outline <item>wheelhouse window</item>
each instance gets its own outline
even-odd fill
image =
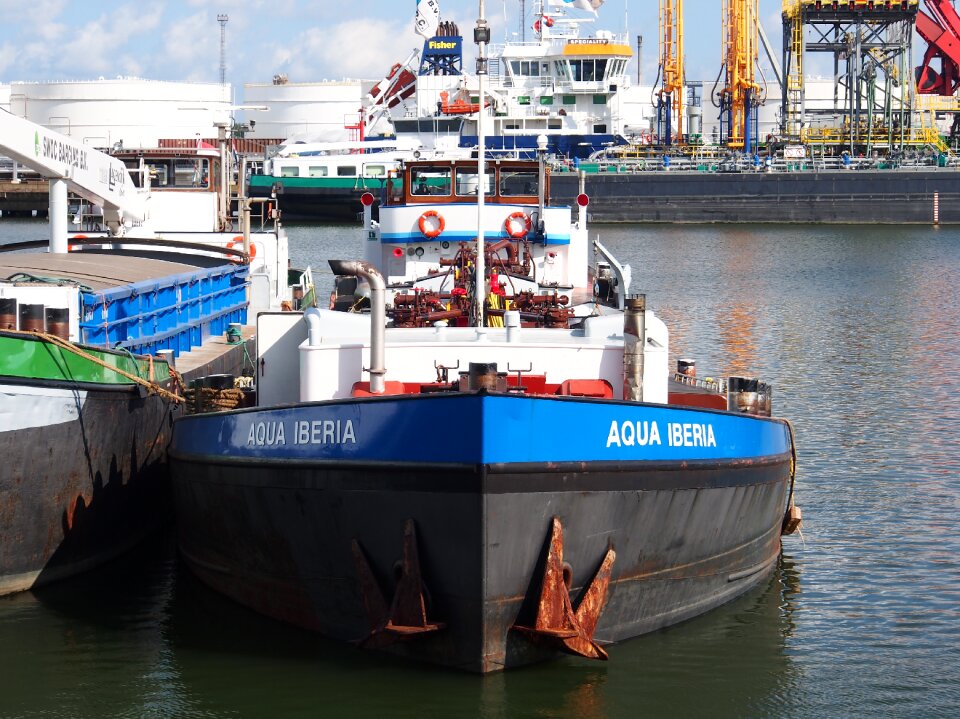
[[[500,174],[500,181],[499,194],[503,196],[537,195],[539,191],[538,186],[539,182],[538,171],[534,170],[511,170],[501,169]]]
[[[146,166],[151,187],[169,187],[169,168],[166,162],[149,162]]]
[[[435,166],[412,167],[410,171],[411,185],[411,195],[449,195],[451,191],[451,171],[449,167]]]
[[[150,186],[156,188],[166,188],[193,189],[208,188],[210,184],[210,160],[203,158],[178,158],[174,159],[153,159],[144,161],[144,169]],[[125,160],[124,163],[128,168],[136,186],[141,186],[140,167],[140,160]]]
[[[479,180],[479,176],[475,168],[459,168],[456,172],[456,194],[460,196],[474,196],[478,194]],[[493,187],[494,177],[490,167],[487,164],[484,177],[484,191],[486,195],[491,195],[493,191]]]
[[[177,159],[173,161],[173,167],[174,187],[185,188],[199,188],[207,186],[209,179],[209,159]]]
[[[572,75],[572,79],[577,82],[598,82],[603,80],[607,69],[607,59],[603,58],[599,59],[588,58],[581,60],[571,60],[570,64]]]
[[[514,76],[535,77],[549,75],[549,63],[537,61],[515,60],[510,62],[511,71]]]

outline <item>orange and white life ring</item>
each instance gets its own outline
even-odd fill
[[[445,221],[444,217],[434,210],[428,210],[421,215],[418,222],[419,229],[424,236],[430,239],[438,237],[445,230]],[[436,218],[436,224],[432,227],[428,227],[427,221],[432,218]]]
[[[532,222],[529,216],[520,210],[509,215],[504,222],[504,229],[509,236],[514,239],[519,239],[525,236],[532,228]]]
[[[244,240],[242,235],[238,235],[233,238],[226,246],[227,249],[233,249],[238,245],[239,245],[238,249],[242,251]],[[249,260],[253,260],[256,256],[256,245],[251,242],[249,256]],[[242,262],[242,258],[233,255],[232,261],[238,263]]]

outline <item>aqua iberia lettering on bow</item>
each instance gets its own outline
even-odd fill
[[[717,443],[713,427],[711,423],[687,423],[667,422],[662,433],[657,421],[622,421],[612,420],[610,426],[606,443],[607,448],[612,446],[623,447],[662,445],[666,442],[668,447],[716,447]]]
[[[281,421],[264,421],[254,422],[250,425],[247,435],[247,447],[288,445],[327,444],[356,444],[356,436],[353,421],[349,419],[343,420],[295,420],[289,423]]]

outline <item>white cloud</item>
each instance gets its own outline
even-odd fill
[[[27,3],[20,0],[0,0],[0,14],[6,19],[14,18],[18,24],[23,24],[34,28],[34,32],[38,34],[42,33],[44,25],[56,21],[68,5],[67,0],[33,0]]]
[[[286,72],[292,82],[304,82],[331,79],[353,78],[378,79],[386,74],[394,63],[403,61],[419,43],[412,31],[412,21],[408,24],[379,20],[346,20],[331,26],[310,28],[282,45],[275,45],[272,54],[275,66],[265,69],[265,73]]]
[[[184,81],[212,82],[219,78],[219,31],[215,16],[204,11],[196,13],[170,24],[163,35],[162,44],[165,63],[165,76]]]
[[[16,59],[16,51],[14,47],[8,44],[0,45],[0,77],[2,77],[9,67],[11,67]]]

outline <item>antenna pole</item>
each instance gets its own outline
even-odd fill
[[[226,85],[226,50],[225,46],[226,40],[226,24],[230,18],[227,14],[217,14],[217,20],[221,25],[220,40],[220,83],[222,86]]]

